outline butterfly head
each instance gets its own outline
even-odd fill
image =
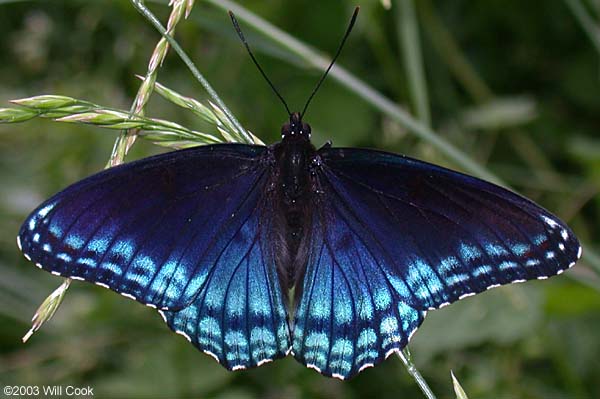
[[[311,137],[311,129],[310,125],[302,121],[302,116],[299,112],[295,112],[290,115],[290,120],[282,126],[281,132],[282,136],[282,139],[293,140],[304,140],[309,141]]]

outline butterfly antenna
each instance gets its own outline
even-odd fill
[[[325,72],[320,79],[317,84],[315,88],[308,99],[301,114],[301,118],[303,117],[308,107],[314,96],[320,87],[339,56],[344,45],[348,37],[352,30],[358,15],[360,8],[358,5],[355,9],[348,27],[343,37],[335,55],[332,60]]]
[[[267,76],[253,54],[250,48],[235,16],[233,12],[229,10],[229,14],[235,29],[240,39],[241,40],[254,63],[264,78],[270,86],[274,92],[284,105],[289,116],[293,115],[292,114],[286,102],[282,96],[271,81]]]

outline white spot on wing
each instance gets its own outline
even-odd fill
[[[334,378],[341,379],[339,380],[343,380],[346,378],[342,375],[337,373],[333,373],[332,376]]]
[[[565,245],[563,243],[559,243],[559,244],[558,246],[561,251],[564,251],[565,249]]]
[[[568,238],[568,233],[566,229],[564,229],[561,231],[561,235],[564,240],[567,240]]]
[[[76,280],[84,281],[84,278],[76,276],[70,276],[71,279]]]
[[[493,284],[489,286],[485,289],[488,290],[492,289],[494,288],[502,286],[499,284]]]
[[[459,295],[459,300],[460,300],[467,297],[473,296],[476,294],[472,292],[468,293],[466,293],[461,295],[460,297]]]
[[[367,363],[363,365],[359,368],[358,372],[361,372],[366,369],[372,367],[374,367],[374,364],[372,363]]]
[[[262,366],[262,365],[267,363],[272,362],[272,359],[262,359],[264,360],[260,360],[257,364],[258,367]]]
[[[55,204],[50,204],[46,206],[38,211],[38,215],[41,217],[44,217],[54,208]]]
[[[130,294],[126,293],[122,293],[124,292],[121,293],[119,294],[127,298],[129,298],[135,300],[136,300],[138,299],[134,296]]]
[[[35,263],[35,266],[41,269],[42,267],[43,266],[39,263]]]
[[[582,254],[582,248],[583,247],[579,246],[577,255],[577,259],[580,259]]]
[[[548,279],[548,276],[538,276],[537,279],[539,280],[543,280]]]
[[[234,371],[240,370],[244,370],[246,367],[242,365],[235,365],[237,366],[233,366],[231,370]]]
[[[558,223],[552,219],[548,217],[544,216],[542,216],[542,218],[545,222],[547,224],[551,227],[554,228],[558,226]]]
[[[220,363],[219,359],[215,354],[210,351],[206,350],[203,351],[203,352],[208,355],[212,357],[213,359],[217,361],[217,363]]]
[[[408,341],[410,341],[416,332],[418,328],[414,328],[416,329],[413,329],[410,333],[408,337]]]
[[[95,285],[105,288],[107,288],[108,290],[109,286],[108,285],[100,282],[95,282]]]
[[[512,283],[522,283],[526,281],[525,279],[519,279],[512,281]]]
[[[56,271],[51,271],[51,274],[58,276],[62,276],[60,275],[62,274]]]
[[[63,260],[65,262],[71,262],[72,259],[71,256],[65,253],[60,253],[56,256],[57,258],[58,259]]]
[[[22,247],[21,243],[20,236],[17,236],[16,238],[16,242],[18,247],[20,251],[22,251]]]
[[[163,311],[162,310],[158,310],[158,312],[161,317],[166,324],[167,322],[167,320],[165,315]]]
[[[29,261],[31,261],[31,259],[29,255],[25,253],[23,253],[24,257]]]
[[[395,353],[399,353],[400,352],[399,349],[395,348],[391,348],[393,349],[388,350],[385,355],[386,360],[390,355],[391,355]]]
[[[190,336],[183,331],[179,330],[176,330],[175,332],[180,335],[181,335],[187,339],[189,343],[190,341],[191,343],[191,339]]]
[[[150,303],[146,303],[145,305],[151,308],[155,309],[157,308],[156,305]]]
[[[309,363],[305,365],[307,366],[305,367],[313,369],[320,373],[322,373],[321,369],[315,365],[310,363]]]

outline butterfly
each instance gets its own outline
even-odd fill
[[[166,153],[117,166],[77,182],[44,202],[24,221],[16,242],[26,258],[52,274],[93,283],[156,309],[170,328],[229,370],[247,369],[290,355],[326,376],[347,379],[404,348],[425,318],[426,312],[504,284],[549,278],[573,266],[582,253],[575,234],[554,215],[524,197],[486,181],[402,155],[367,149],[312,146],[310,125],[303,121],[303,113],[291,113],[281,132],[282,141],[268,146],[241,144],[215,144]]]

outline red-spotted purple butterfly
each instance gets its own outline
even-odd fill
[[[346,379],[405,347],[429,310],[440,308],[460,299],[504,284],[551,277],[574,265],[582,250],[573,232],[555,216],[529,200],[493,184],[454,171],[403,156],[367,149],[323,147],[317,150],[310,142],[311,128],[302,118],[315,90],[301,113],[290,113],[289,122],[283,125],[281,142],[268,146],[233,144],[210,145],[167,153],[111,168],[72,185],[40,205],[25,221],[16,239],[26,258],[53,274],[94,283],[157,309],[170,328],[231,371],[253,367],[292,354],[298,361],[328,376]],[[357,9],[331,66],[336,59],[357,16]],[[234,25],[246,45],[234,18]]]

